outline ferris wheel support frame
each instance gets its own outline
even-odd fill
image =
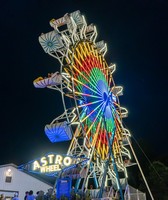
[[[115,161],[114,156],[112,152],[112,144],[114,139],[114,135],[112,140],[111,141],[108,134],[107,133],[106,122],[104,116],[103,118],[106,132],[106,136],[109,148],[108,157],[110,157],[106,160],[105,167],[103,175],[102,182],[99,193],[99,198],[102,198],[104,186],[107,173],[109,165],[110,159],[111,156],[112,160],[114,171],[116,175],[116,179],[118,188],[120,193],[121,200],[124,200],[122,189],[120,182],[120,181],[117,168]]]
[[[146,179],[144,175],[143,171],[141,167],[138,159],[133,148],[131,143],[126,133],[126,137],[132,152],[137,164],[141,174],[146,186],[150,196],[152,200],[154,200],[154,198],[151,192],[150,188]]]

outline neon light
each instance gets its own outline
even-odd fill
[[[102,106],[103,103],[102,103],[99,105],[93,110],[83,119],[80,121],[83,122],[90,116],[101,106]],[[101,112],[101,109],[98,111]]]
[[[92,88],[85,84],[75,78],[72,79],[74,80],[78,83],[79,83],[88,89],[94,92],[95,93],[99,92],[98,91],[92,89]],[[101,93],[99,93],[99,94],[100,94]]]
[[[83,104],[77,107],[80,108],[84,107],[98,103],[103,100],[99,100],[97,101],[92,102],[84,104]]]
[[[100,97],[93,95],[83,93],[75,91],[75,94],[82,95],[82,96],[86,96],[96,98],[100,98]]]

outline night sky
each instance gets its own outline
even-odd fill
[[[129,112],[128,118],[124,120],[124,124],[130,131],[133,136],[140,145],[148,157],[153,160],[166,158],[168,153],[167,118],[168,113],[167,104],[168,100],[167,89],[167,58],[168,16],[166,0],[156,0],[150,1],[146,0],[126,1],[109,1],[105,0],[101,1],[82,1],[76,0],[72,1],[36,0],[1,0],[0,5],[0,56],[0,69],[1,79],[0,89],[1,93],[0,98],[0,108],[1,112],[0,129],[1,136],[0,153],[0,164],[13,163],[19,165],[34,159],[52,151],[60,153],[66,153],[69,142],[51,144],[44,132],[44,127],[63,112],[63,108],[60,93],[53,90],[45,89],[36,89],[33,85],[33,80],[40,76],[45,76],[49,73],[59,71],[60,66],[58,61],[46,54],[41,47],[38,41],[38,36],[42,33],[46,33],[53,30],[49,25],[49,21],[53,18],[57,19],[68,13],[78,10],[85,16],[88,24],[93,23],[97,26],[98,33],[98,37],[97,41],[104,40],[108,46],[108,51],[105,58],[110,65],[111,62],[117,64],[117,69],[113,76],[116,84],[124,86],[124,95],[120,97],[121,106],[126,107]],[[141,160],[140,149],[135,145],[135,149]]]

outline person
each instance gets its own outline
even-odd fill
[[[27,195],[27,200],[35,200],[35,195],[34,197],[33,192],[34,191],[30,190],[28,196]]]
[[[4,200],[5,198],[4,199],[4,194],[1,194],[0,196],[0,200]]]
[[[73,186],[72,185],[71,194],[71,199],[74,200],[76,199],[75,187]]]
[[[30,192],[26,191],[25,194],[24,200],[27,200],[27,197],[29,193]]]
[[[15,193],[13,198],[11,199],[14,200],[19,200],[18,195],[18,193]]]
[[[89,188],[90,197],[93,198],[94,196],[94,192],[93,185],[90,185]]]
[[[44,200],[44,192],[41,190],[36,193],[37,194],[36,199],[37,200]]]

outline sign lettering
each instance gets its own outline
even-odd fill
[[[67,156],[64,157],[60,155],[49,154],[49,155],[42,157],[38,160],[36,160],[32,163],[32,167],[33,171],[37,171],[41,173],[47,173],[60,171],[61,169],[69,166],[72,164],[72,158]]]

